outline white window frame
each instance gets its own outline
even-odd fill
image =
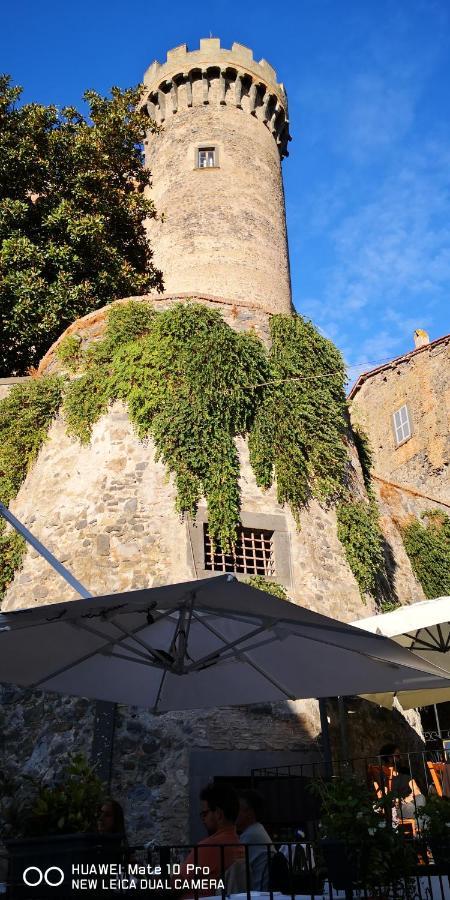
[[[196,167],[200,169],[209,168],[216,168],[218,165],[218,151],[216,146],[210,145],[200,146],[196,149]],[[209,154],[209,156],[205,156],[202,162],[202,154]]]
[[[411,438],[413,432],[411,418],[408,405],[404,404],[392,414],[392,420],[396,446],[399,446]]]

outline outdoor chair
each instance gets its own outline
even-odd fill
[[[405,837],[411,837],[415,838],[419,833],[419,828],[417,820],[414,816],[413,818],[403,818],[397,825],[397,829],[403,833]]]
[[[435,790],[438,796],[443,797],[443,780],[445,771],[446,763],[442,762],[431,761],[427,761],[427,766],[431,776]]]

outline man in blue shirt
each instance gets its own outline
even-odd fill
[[[240,837],[240,842],[248,846],[248,855],[251,879],[251,890],[264,891],[269,890],[270,867],[270,857],[275,851],[269,835],[260,820],[263,813],[263,799],[259,793],[251,790],[241,792],[239,799],[239,813],[236,822],[236,829]]]

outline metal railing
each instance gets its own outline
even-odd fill
[[[423,807],[429,795],[434,794],[450,795],[450,753],[442,748],[442,743],[440,748],[402,753],[394,768],[391,761],[378,755],[355,758],[333,763],[334,778],[354,776],[366,784],[374,803],[388,794],[390,798],[390,823],[402,828],[415,837],[420,837],[423,829]],[[296,829],[301,828],[311,840],[317,836],[317,824],[320,817],[320,806],[318,800],[314,801],[310,788],[317,779],[329,780],[323,765],[318,761],[280,766],[264,767],[251,770],[253,786],[262,793],[266,801],[266,817],[276,837],[292,840],[296,837]]]

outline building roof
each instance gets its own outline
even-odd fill
[[[393,359],[382,365],[361,374],[353,385],[348,395],[348,399],[352,400],[366,380],[384,370],[390,369],[400,363],[408,361],[412,357],[418,354],[447,341],[450,339],[450,333],[435,340],[416,348],[409,352]]]

